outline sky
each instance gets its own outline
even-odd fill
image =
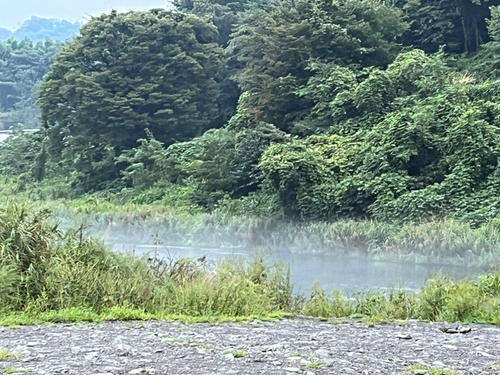
[[[1,0],[0,13],[0,27],[13,30],[18,28],[23,21],[29,19],[33,15],[44,18],[59,18],[66,19],[73,22],[78,20],[83,22],[91,15],[95,16],[113,9],[120,11],[135,10],[148,10],[152,8],[161,8],[166,7],[168,0],[42,0]]]

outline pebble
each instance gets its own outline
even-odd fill
[[[275,322],[231,323],[186,325],[179,322],[152,321],[148,322],[106,322],[98,324],[48,325],[37,327],[22,327],[18,329],[0,328],[0,349],[22,354],[20,358],[10,358],[0,362],[0,373],[7,368],[23,368],[35,375],[81,375],[143,375],[177,374],[208,375],[240,375],[263,374],[284,375],[296,373],[308,375],[370,375],[407,374],[406,368],[414,364],[446,370],[455,369],[458,374],[492,374],[492,364],[497,364],[496,358],[500,358],[500,327],[474,324],[467,334],[442,334],[439,324],[411,321],[404,327],[393,324],[385,324],[369,329],[355,320],[336,325],[316,319],[296,317]],[[416,375],[429,373],[421,369],[412,371]],[[245,352],[243,356],[234,356],[238,351]],[[312,369],[312,363],[321,365]]]

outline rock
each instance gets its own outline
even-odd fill
[[[146,373],[146,369],[144,368],[138,368],[140,369],[135,369],[128,372],[128,375],[136,375]]]
[[[411,340],[412,338],[413,337],[409,334],[398,334],[397,337],[398,339],[407,340]]]
[[[192,375],[283,374],[382,375],[403,373],[408,366],[417,365],[428,375],[431,367],[443,370],[455,369],[457,374],[484,375],[492,373],[488,366],[500,357],[500,327],[470,324],[473,335],[444,336],[438,328],[443,324],[411,321],[404,327],[388,323],[371,330],[351,319],[340,325],[332,325],[313,318],[299,318],[295,317],[273,322],[261,322],[256,326],[246,323],[194,324],[169,323],[164,321],[86,323],[69,326],[57,324],[17,329],[3,328],[0,335],[0,349],[23,355],[19,358],[10,358],[0,363],[1,367],[20,368],[28,366],[32,375],[118,375],[187,374]],[[240,350],[246,352],[246,356],[237,360],[230,357]],[[319,370],[314,370],[311,366],[316,361],[323,362]],[[411,341],[402,342],[407,335],[412,337]],[[29,348],[26,343],[41,343]],[[449,328],[461,328],[456,323]],[[166,343],[166,338],[174,338]]]
[[[305,359],[301,359],[300,361],[300,365],[303,366],[309,366],[312,362],[308,360]]]
[[[351,368],[347,367],[346,368],[342,368],[341,371],[342,372],[345,374],[355,374],[359,373],[355,370]]]
[[[469,333],[473,330],[472,329],[471,327],[463,327],[459,329],[459,333],[464,334]]]
[[[329,358],[331,355],[329,350],[325,349],[319,349],[315,351],[316,356],[321,359],[322,358]]]
[[[414,375],[427,375],[430,373],[427,370],[423,369],[415,369],[413,372]]]
[[[261,348],[260,348],[262,352],[273,351],[277,351],[283,348],[281,344],[275,344],[273,345],[269,345],[261,346]]]

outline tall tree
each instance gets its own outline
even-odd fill
[[[0,42],[0,128],[8,128],[20,123],[29,128],[35,128],[39,126],[39,109],[36,103],[36,97],[37,91],[43,77],[49,70],[50,66],[61,47],[61,43],[47,39],[44,43],[40,42],[34,45],[30,39],[24,39],[20,42],[12,38],[4,42]]]
[[[270,10],[276,2],[275,0],[209,0],[175,0],[173,3],[177,10],[187,13],[191,13],[200,16],[209,18],[219,30],[219,44],[225,47],[228,43],[234,28],[240,21],[245,12],[250,10],[261,9]]]
[[[294,132],[294,125],[307,115],[313,105],[312,98],[299,93],[315,73],[310,65],[318,62],[351,67],[355,69],[371,66],[385,66],[389,64],[399,49],[396,39],[407,29],[400,10],[374,0],[283,0],[270,12],[261,11],[249,12],[235,33],[229,45],[229,52],[234,54],[244,68],[236,74],[236,80],[247,95],[243,103],[254,116],[258,120],[273,124],[281,129]]]
[[[217,44],[218,33],[215,27],[206,21],[195,16],[156,9],[146,12],[112,13],[91,19],[81,30],[81,35],[68,44],[58,56],[40,89],[40,102],[43,125],[49,129],[49,136],[52,141],[52,154],[66,162],[79,173],[86,190],[103,187],[101,183],[118,176],[118,171],[114,163],[114,157],[123,151],[136,146],[138,139],[143,138],[145,129],[150,129],[156,138],[167,145],[192,138],[210,127],[219,116],[217,103],[220,92],[218,78],[223,68],[223,51]]]
[[[490,18],[490,6],[500,5],[500,0],[398,0],[397,4],[405,10],[411,23],[411,28],[405,35],[405,44],[411,45],[429,52],[437,52],[442,45],[447,52],[460,53],[468,53],[476,51],[479,46],[489,40],[487,29],[486,20]]]

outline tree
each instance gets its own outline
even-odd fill
[[[254,0],[175,0],[174,5],[180,12],[191,13],[200,16],[210,18],[219,31],[219,44],[226,47],[230,39],[235,26],[238,24],[246,11],[258,9],[271,10],[276,1]]]
[[[31,40],[26,38],[19,42],[12,38],[4,42],[0,42],[0,128],[7,129],[20,123],[27,128],[39,128],[39,109],[36,104],[37,91],[43,77],[49,70],[50,66],[61,47],[61,43],[48,39],[44,42],[33,44]]]
[[[411,28],[405,35],[405,44],[414,46],[428,52],[437,52],[442,45],[447,52],[458,53],[470,53],[476,51],[479,46],[489,41],[486,22],[490,17],[490,6],[500,5],[500,0],[400,0],[396,3],[405,10],[411,23]]]
[[[119,178],[119,166],[115,165],[114,158],[123,151],[135,147],[139,138],[143,138],[145,129],[149,129],[159,141],[166,145],[191,139],[214,125],[219,116],[218,101],[220,90],[218,79],[224,67],[223,52],[216,42],[218,37],[216,28],[206,21],[192,15],[186,15],[158,9],[147,12],[131,12],[120,14],[114,11],[93,19],[84,25],[79,36],[65,46],[45,78],[39,93],[43,124],[49,131],[52,156],[72,166],[79,175],[80,183],[87,189],[103,188],[107,181]]]
[[[310,219],[328,219],[348,216],[371,217],[384,221],[416,221],[433,216],[455,217],[477,223],[493,218],[500,213],[500,162],[499,104],[500,88],[498,81],[477,82],[473,77],[453,72],[444,62],[442,55],[427,56],[421,51],[416,50],[402,54],[385,70],[373,69],[365,79],[349,88],[345,87],[321,106],[325,118],[329,107],[333,117],[345,108],[354,107],[357,111],[344,111],[344,117],[337,117],[337,123],[327,130],[333,135],[312,136],[289,143],[271,146],[264,154],[259,166],[274,192],[289,215]],[[345,75],[344,71],[332,71],[336,77]]]
[[[313,63],[332,64],[359,69],[370,66],[387,66],[399,50],[396,40],[405,30],[407,26],[402,18],[402,13],[397,9],[372,0],[283,0],[270,12],[260,11],[248,12],[229,43],[229,52],[235,55],[244,68],[234,75],[247,97],[244,103],[257,120],[272,124],[283,130],[293,133],[295,124],[306,116],[313,105],[313,98],[299,93],[316,72],[310,68]]]

